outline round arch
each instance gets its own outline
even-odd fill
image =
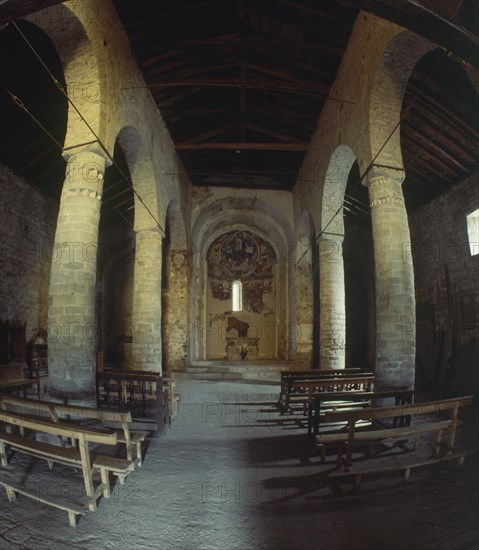
[[[192,360],[206,359],[206,341],[209,324],[206,308],[207,288],[206,263],[206,252],[209,245],[220,235],[229,231],[245,229],[256,234],[272,245],[277,258],[276,304],[274,313],[268,323],[276,328],[279,335],[276,345],[275,357],[289,358],[294,352],[294,347],[290,319],[294,320],[294,298],[292,289],[294,276],[294,257],[292,262],[291,243],[294,243],[292,228],[283,213],[266,201],[241,197],[229,197],[214,202],[204,209],[195,220],[192,231],[192,245],[193,253],[190,286],[190,356]],[[279,301],[280,292],[284,293]],[[276,327],[276,319],[280,326]]]
[[[369,124],[369,149],[366,165],[370,167],[373,163],[378,170],[393,171],[403,171],[403,162],[400,143],[400,124],[403,99],[406,87],[411,73],[419,59],[431,50],[438,48],[438,46],[424,38],[409,31],[403,31],[394,37],[388,44],[382,55],[374,80],[370,95],[368,120]]]
[[[83,7],[79,4],[73,2],[65,4],[53,6],[29,15],[26,19],[40,28],[47,34],[56,48],[62,62],[65,81],[67,87],[66,91],[70,100],[66,136],[64,146],[64,156],[69,157],[69,151],[80,145],[87,146],[96,151],[101,147],[97,142],[97,136],[104,143],[106,135],[106,121],[108,117],[104,110],[108,103],[105,99],[107,75],[90,34],[91,15],[87,11],[88,6]]]

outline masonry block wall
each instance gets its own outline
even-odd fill
[[[166,255],[164,268],[162,296],[163,355],[163,368],[168,371],[175,370],[183,370],[187,365],[187,358],[188,326],[186,313],[188,306],[188,286],[189,254],[187,249],[169,249]]]
[[[477,392],[479,388],[478,364],[479,360],[479,255],[471,256],[467,232],[466,215],[479,207],[479,175],[477,171],[464,182],[414,213],[409,217],[415,278],[418,323],[417,332],[417,383],[425,382],[440,385],[449,393]],[[405,338],[415,337],[405,326]]]
[[[371,228],[367,228],[367,220],[362,223],[345,218],[345,236],[343,244],[343,253],[345,268],[346,329],[346,368],[353,368],[357,367],[373,369],[375,362],[375,300],[373,238]]]
[[[0,163],[0,255],[0,315],[2,319],[26,321],[27,339],[35,335],[38,330],[47,328],[48,292],[56,222],[58,206],[18,176],[9,168]],[[57,258],[61,251],[53,255],[53,262]]]
[[[133,301],[133,288],[135,240],[134,232],[127,225],[114,226],[100,234],[100,239],[98,256],[97,299],[97,350],[105,352],[105,362],[126,368],[126,361],[131,355],[130,351],[133,331],[132,317]]]

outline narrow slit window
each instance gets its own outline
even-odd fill
[[[477,209],[465,217],[467,220],[467,225],[468,237],[471,257],[472,256],[479,254],[479,209]]]
[[[241,281],[233,281],[232,286],[232,311],[242,311],[242,285]]]

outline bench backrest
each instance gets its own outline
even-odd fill
[[[62,422],[58,423],[48,419],[42,419],[26,416],[4,411],[0,411],[0,422],[21,427],[48,434],[78,440],[85,440],[89,442],[108,445],[117,445],[117,434],[113,429],[85,427],[74,424]]]
[[[147,412],[154,411],[159,432],[163,431],[166,425],[165,411],[168,411],[168,397],[163,390],[163,378],[159,373],[146,371],[110,371],[112,372],[97,373],[97,401],[99,407],[123,409],[127,407],[137,416],[140,407],[142,416],[147,416]],[[155,406],[150,406],[153,400]]]
[[[289,385],[291,389],[298,388],[319,388],[340,387],[358,385],[365,388],[375,383],[375,375],[368,374],[370,375],[360,376],[337,377],[325,378],[309,379],[297,380],[291,380]]]
[[[343,375],[356,374],[363,371],[359,368],[351,368],[349,369],[325,369],[321,370],[317,369],[315,370],[311,369],[305,370],[288,370],[280,371],[281,377],[298,377],[311,375],[314,376],[318,375],[318,377],[333,376],[339,376]]]
[[[65,404],[55,402],[24,398],[8,395],[0,394],[0,407],[5,411],[7,405],[11,405],[20,409],[20,413],[34,414],[45,413],[49,414],[54,419],[62,415],[81,418],[95,419],[101,422],[106,421],[110,421],[124,423],[131,423],[132,420],[130,411],[121,411]]]
[[[386,407],[374,407],[362,410],[354,411],[342,411],[325,413],[324,422],[333,422],[365,420],[372,419],[397,417],[421,414],[427,414],[450,410],[457,410],[458,407],[470,405],[474,402],[474,396],[471,395],[443,400]]]
[[[6,383],[24,380],[24,371],[25,365],[22,363],[16,363],[14,364],[4,365],[0,365],[0,383]]]

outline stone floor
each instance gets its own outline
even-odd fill
[[[359,491],[351,492],[346,485],[343,495],[334,495],[326,483],[327,475],[334,467],[333,456],[322,466],[318,456],[308,450],[305,440],[305,424],[299,417],[280,417],[274,406],[278,386],[178,380],[177,389],[181,397],[178,415],[165,437],[149,439],[143,468],[133,473],[124,487],[116,486],[112,500],[100,500],[98,511],[81,518],[76,528],[69,527],[66,513],[37,503],[20,495],[15,503],[8,503],[3,492],[0,501],[0,549],[40,549],[251,550],[474,550],[479,548],[479,524],[478,520],[479,478],[474,454],[462,468],[453,465],[415,471],[407,483],[395,474],[367,481]],[[81,485],[81,479],[71,469],[55,465],[56,479],[54,484],[45,462],[16,454],[8,471],[1,471],[2,476],[19,475],[24,483],[37,485],[38,490],[50,494],[65,494],[65,487],[73,494]]]

